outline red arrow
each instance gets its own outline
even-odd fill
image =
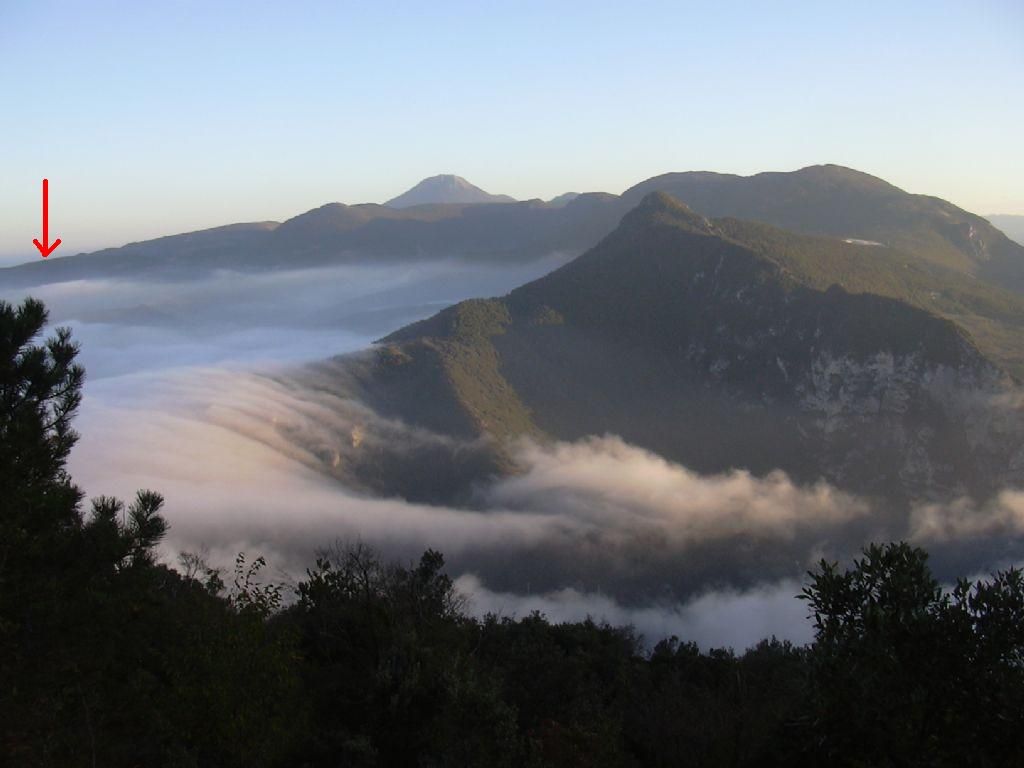
[[[57,238],[52,244],[49,244],[49,226],[48,203],[48,179],[44,178],[42,182],[42,229],[43,241],[42,243],[37,239],[32,240],[34,244],[44,258],[48,257],[61,243],[61,239]]]

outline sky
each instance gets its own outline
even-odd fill
[[[566,191],[621,191],[646,178],[667,171],[706,170],[745,174],[833,162],[878,175],[909,191],[938,195],[979,214],[1024,214],[1024,4],[1017,0],[828,3],[812,2],[459,2],[145,2],[0,0],[0,261],[38,259],[30,241],[39,235],[40,179],[50,179],[51,237],[63,238],[59,256],[237,221],[281,220],[327,202],[382,202],[433,173],[457,173],[489,191],[523,198],[549,198]]]

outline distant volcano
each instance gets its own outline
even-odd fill
[[[476,186],[459,176],[447,174],[426,178],[404,193],[386,202],[385,205],[394,208],[405,208],[419,205],[438,204],[467,204],[515,202],[514,198],[504,195],[491,194]]]

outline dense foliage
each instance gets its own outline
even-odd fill
[[[824,561],[810,574],[804,596],[816,624],[816,641],[806,649],[769,639],[740,655],[669,638],[648,649],[632,629],[587,622],[555,624],[536,614],[518,619],[468,616],[437,552],[427,551],[416,564],[389,564],[360,544],[325,551],[291,596],[261,577],[264,562],[239,556],[230,586],[196,554],[184,554],[175,570],[157,561],[154,552],[166,529],[159,495],[143,490],[131,504],[101,497],[84,513],[81,494],[64,471],[84,372],[74,363],[77,349],[65,330],[41,346],[33,343],[46,322],[45,308],[31,300],[18,308],[0,303],[0,764],[18,766],[530,766],[1011,765],[1024,763],[1024,579],[1016,569],[944,592],[929,573],[925,552],[902,543],[870,548],[848,570]]]

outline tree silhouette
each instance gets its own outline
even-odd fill
[[[989,581],[961,582],[951,591],[944,590],[930,572],[927,553],[904,542],[869,546],[849,570],[823,560],[802,595],[812,610],[817,637],[811,652],[811,684],[809,701],[819,746],[836,765],[962,765],[967,755],[971,765],[1024,765],[1024,656],[1024,580],[1016,569],[997,574]]]

